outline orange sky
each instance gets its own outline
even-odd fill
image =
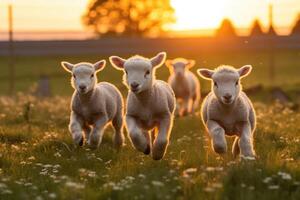
[[[250,26],[254,18],[259,18],[263,25],[267,25],[267,0],[171,0],[172,5],[174,6],[176,11],[177,23],[170,27],[175,30],[198,29],[209,29],[218,27],[221,20],[225,17],[229,17],[238,28],[245,28]],[[15,30],[20,31],[59,31],[72,30],[77,31],[84,30],[80,20],[82,14],[87,5],[88,0],[13,0],[15,17],[14,24]],[[279,31],[282,33],[288,33],[287,27],[290,27],[300,12],[300,0],[273,0],[274,4],[274,19],[275,27],[280,27]],[[7,4],[10,0],[1,0],[0,7],[0,31],[7,29]]]

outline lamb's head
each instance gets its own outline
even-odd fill
[[[151,88],[154,80],[155,80],[155,69],[161,66],[164,62],[166,57],[166,53],[165,52],[161,52],[154,57],[150,59],[139,56],[134,56],[128,59],[127,60],[117,56],[111,56],[110,59],[112,66],[119,70],[124,70],[124,74],[123,79],[124,83],[132,92],[137,93],[147,90]]]
[[[238,69],[236,69],[230,66],[221,66],[215,69],[216,70],[202,69],[198,69],[198,74],[205,79],[212,80],[212,89],[215,95],[221,103],[229,105],[233,103],[234,103],[240,92],[242,88],[241,84],[240,83],[240,79],[246,76],[250,73],[252,69],[252,65],[246,65]]]
[[[179,78],[180,78],[184,77],[185,71],[190,69],[191,68],[195,65],[195,61],[193,60],[189,60],[182,58],[177,58],[173,60],[166,60],[165,64],[169,69],[171,73],[175,73],[175,76]]]
[[[72,64],[68,62],[64,62],[66,61],[61,62],[62,67],[68,72],[72,74],[71,83],[72,87],[77,90],[80,94],[85,94],[92,90],[95,86],[97,82],[97,80],[96,73],[102,70],[105,66],[106,62],[105,60],[100,60],[102,61],[97,62],[94,64],[82,62],[77,64]]]

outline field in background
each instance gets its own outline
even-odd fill
[[[268,72],[269,56],[267,52],[258,52],[242,52],[212,53],[200,54],[196,52],[179,55],[196,60],[197,65],[191,70],[195,71],[198,67],[208,67],[212,68],[221,64],[229,64],[237,67],[247,64],[252,64],[254,69],[251,75],[243,80],[245,89],[262,83],[265,89],[250,97],[254,102],[257,113],[258,121],[255,136],[255,147],[259,158],[253,162],[241,162],[234,160],[229,152],[222,158],[211,151],[209,139],[203,128],[199,115],[175,119],[170,145],[165,158],[161,161],[153,161],[150,157],[136,151],[132,148],[127,138],[125,147],[118,153],[112,147],[112,128],[107,128],[100,149],[96,150],[90,150],[86,147],[80,148],[74,148],[67,127],[69,119],[69,101],[73,90],[70,85],[70,75],[61,68],[60,61],[64,60],[74,63],[82,61],[96,62],[100,59],[107,58],[100,55],[74,56],[16,56],[16,89],[23,92],[13,98],[7,97],[8,79],[7,57],[0,57],[1,74],[0,81],[0,199],[136,199],[225,199],[230,200],[241,199],[245,200],[260,199],[300,199],[300,113],[289,109],[277,103],[270,103],[268,91],[272,85],[277,85],[293,97],[293,100],[299,103],[299,93],[300,51],[276,51],[276,73],[275,82],[271,83],[268,78]],[[41,99],[26,94],[33,89],[42,74],[49,76],[53,97]],[[108,64],[104,70],[98,74],[99,80],[112,82],[126,95],[126,89],[122,82],[122,72],[115,70]],[[157,78],[166,80],[169,73],[167,68],[164,66],[157,70]],[[209,82],[201,80],[203,91],[209,91]],[[231,145],[233,139],[229,138],[227,143]],[[170,54],[169,58],[180,56]]]

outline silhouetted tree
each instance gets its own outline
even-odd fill
[[[292,29],[291,34],[292,35],[296,35],[300,36],[300,13],[298,16],[298,19],[297,19],[295,24]]]
[[[262,29],[261,25],[258,19],[257,18],[254,22],[252,27],[251,30],[250,36],[261,36],[265,35],[265,34]]]
[[[90,28],[100,35],[119,35],[142,36],[159,34],[167,24],[173,23],[175,21],[173,8],[170,5],[170,0],[99,0],[93,0],[89,6],[86,12],[83,17],[83,24]]]
[[[233,25],[229,19],[224,19],[221,24],[220,28],[216,31],[216,36],[219,37],[231,37],[236,36],[236,33]]]
[[[269,28],[267,35],[272,36],[277,36],[277,34],[272,24]]]

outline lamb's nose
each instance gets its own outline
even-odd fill
[[[223,96],[225,100],[231,100],[232,96],[233,95],[227,94],[226,94]]]
[[[82,85],[81,85],[78,87],[82,90],[85,90],[86,88],[86,86]]]
[[[133,90],[136,90],[138,88],[139,84],[136,82],[132,82],[134,83],[130,83],[132,84],[130,85]]]

